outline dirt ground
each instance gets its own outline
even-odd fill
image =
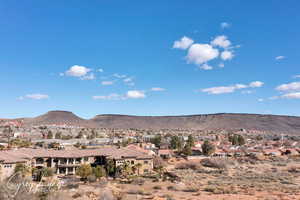
[[[173,163],[173,167],[169,167],[170,171],[178,176],[180,180],[175,181],[149,178],[138,178],[139,181],[128,183],[120,183],[120,181],[109,181],[103,184],[95,183],[84,185],[82,183],[78,189],[68,190],[69,196],[73,199],[90,199],[111,200],[103,197],[108,196],[114,196],[119,198],[110,198],[119,200],[143,200],[141,199],[165,200],[242,200],[300,200],[300,159],[280,158],[272,159],[260,161],[253,163],[240,161],[233,164],[225,169],[219,169],[201,166],[199,161],[193,161],[197,166],[196,168],[178,169],[176,166],[178,163]],[[183,161],[181,159],[179,163],[191,162],[192,161]]]

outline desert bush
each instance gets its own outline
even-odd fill
[[[300,173],[300,167],[295,166],[291,166],[289,167],[288,167],[287,171],[291,173]]]
[[[184,189],[182,190],[185,192],[198,192],[199,190],[199,188],[194,186],[188,186]]]
[[[75,199],[76,199],[83,196],[81,195],[83,194],[77,193],[76,193],[71,197]]]
[[[144,195],[144,190],[140,189],[136,190],[138,189],[132,189],[126,192],[129,194],[135,194]]]
[[[167,200],[176,200],[173,198],[174,197],[168,194],[164,195],[163,194],[163,198],[165,198]]]
[[[173,191],[177,191],[177,188],[173,186],[168,186],[167,189]]]
[[[212,159],[207,158],[202,160],[201,159],[201,164],[206,167],[208,167],[220,169],[227,169],[229,166],[234,164],[234,162],[228,159],[224,158],[210,158]]]
[[[143,185],[145,182],[145,180],[141,178],[135,178],[137,179],[133,179],[132,184],[139,185]]]
[[[183,162],[185,163],[180,163],[175,166],[175,169],[182,169],[180,170],[185,169],[199,170],[201,169],[201,165],[199,163],[193,162]]]
[[[87,179],[90,183],[95,182],[96,182],[97,179],[95,175],[91,174],[93,175],[89,175],[87,178]]]
[[[78,189],[79,188],[79,184],[69,184],[65,186],[67,187],[65,188],[70,189]]]
[[[156,190],[161,190],[163,188],[161,186],[157,185],[152,188]]]

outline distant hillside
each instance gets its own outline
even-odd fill
[[[141,116],[119,115],[98,115],[89,120],[80,118],[71,112],[63,111],[51,111],[43,115],[33,118],[24,118],[25,125],[61,124],[75,125],[76,126],[114,128],[128,128],[151,129],[187,129],[210,130],[226,130],[241,129],[256,130],[270,132],[278,132],[296,134],[300,134],[300,117],[290,116],[269,115],[253,114],[229,114],[225,113],[215,114],[197,115],[175,116]]]
[[[264,131],[277,132],[281,132],[300,133],[300,117],[286,116],[270,115],[248,114],[228,114],[223,113],[219,114],[198,115],[176,116],[159,116],[157,117],[141,116],[113,115],[99,115],[94,118],[89,120],[101,127],[118,128],[150,128],[154,129],[167,128],[187,128],[203,130],[216,130],[222,129],[226,130],[239,129],[248,129]]]
[[[55,124],[63,124],[81,126],[88,126],[89,122],[90,121],[81,118],[77,116],[71,112],[65,111],[49,111],[49,112],[43,115],[33,118],[25,118],[24,121],[25,125],[36,125]]]

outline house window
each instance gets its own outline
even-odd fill
[[[144,169],[144,173],[148,173],[150,171],[148,169]]]
[[[131,161],[131,164],[134,165],[134,161]]]
[[[144,164],[148,164],[149,163],[146,159],[144,162]]]
[[[88,161],[88,157],[84,157],[84,161]]]

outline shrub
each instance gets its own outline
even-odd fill
[[[136,194],[143,195],[144,193],[144,191],[140,189],[139,190],[133,189],[130,190],[126,193],[131,194]]]
[[[97,178],[93,173],[91,176],[90,174],[87,178],[88,181],[91,182],[96,182]]]
[[[132,183],[132,184],[139,185],[143,185],[145,182],[145,180],[141,178],[137,178],[133,180]]]
[[[230,166],[228,165],[232,165],[234,164],[233,161],[227,159],[221,158],[214,158],[208,159],[209,158],[201,160],[201,164],[206,167],[208,167],[220,169],[226,169]]]
[[[182,191],[187,192],[198,192],[199,190],[199,188],[192,186],[188,186]]]
[[[156,190],[161,190],[163,188],[161,186],[157,185],[152,188]]]
[[[173,191],[177,191],[176,187],[172,186],[168,186],[167,189]]]
[[[186,169],[199,170],[201,169],[201,165],[199,163],[191,162],[183,162],[185,163],[180,163],[175,166],[176,169]]]

